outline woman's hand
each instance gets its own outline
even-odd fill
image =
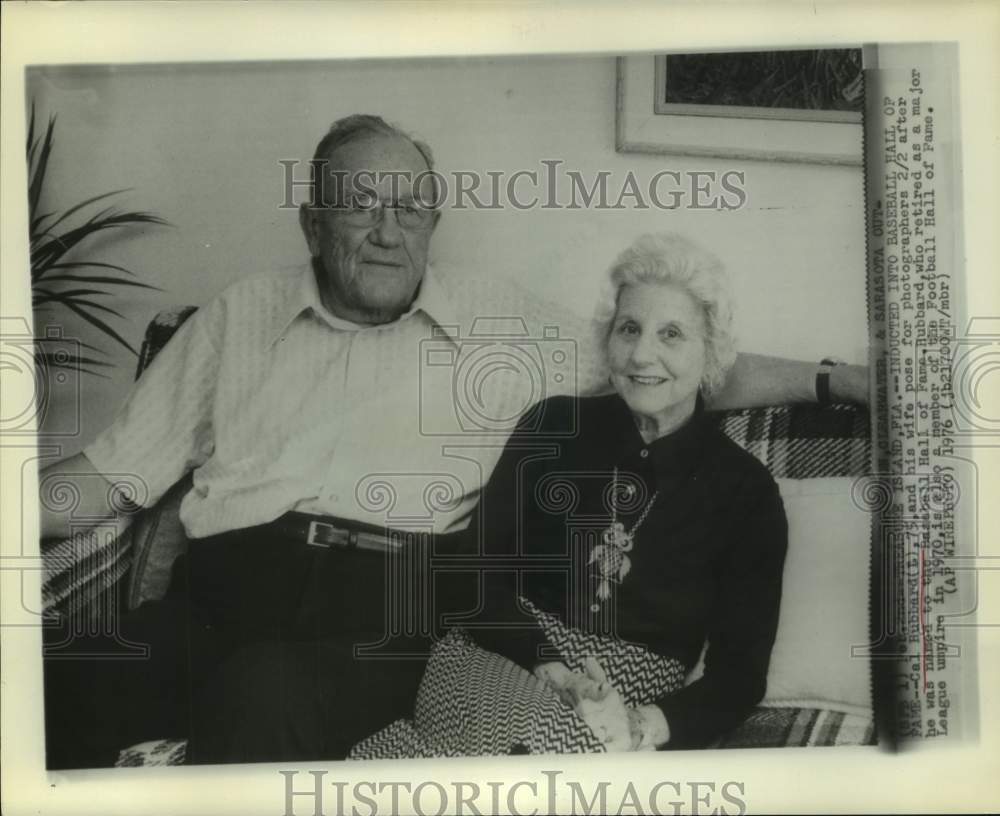
[[[608,680],[603,669],[595,659],[589,657],[585,662],[585,674],[572,671],[561,662],[543,663],[535,669],[535,675],[544,680],[559,694],[560,698],[575,710],[609,752],[617,752],[635,750],[641,741],[641,734],[635,729],[635,723],[623,701],[620,694]]]
[[[603,668],[594,658],[587,658],[584,665],[587,679],[591,682],[591,693],[579,700],[574,707],[576,711],[609,752],[621,752],[634,750],[639,743],[634,739],[635,733],[629,711],[617,689],[608,681]]]
[[[629,710],[629,715],[634,746],[633,750],[654,750],[668,743],[670,738],[670,731],[668,723],[662,709],[655,705],[645,705]]]
[[[547,683],[567,705],[575,708],[580,700],[585,699],[597,700],[600,695],[598,688],[599,683],[587,675],[572,671],[562,662],[554,661],[540,664],[534,669],[535,676]]]

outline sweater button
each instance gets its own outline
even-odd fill
[[[640,451],[640,457],[644,459],[648,457],[649,453],[648,449],[644,448]]]

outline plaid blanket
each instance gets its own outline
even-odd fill
[[[48,615],[76,615],[98,607],[114,608],[118,604],[110,597],[120,588],[122,579],[127,575],[132,563],[131,538],[128,530],[119,534],[113,527],[98,526],[75,534],[69,539],[43,541],[41,545],[43,568],[42,594],[43,610]]]

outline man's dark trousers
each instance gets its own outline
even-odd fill
[[[411,561],[402,570],[387,553],[317,547],[279,537],[268,524],[195,541],[176,563],[166,599],[148,602],[121,618],[117,631],[124,640],[149,646],[148,659],[46,659],[46,725],[49,768],[104,767],[113,764],[120,749],[152,739],[188,738],[187,761],[196,764],[344,758],[355,743],[398,718],[410,715],[429,651],[444,611],[466,608],[467,577],[436,582],[436,609],[412,610],[400,632],[398,608],[400,595],[407,595],[406,582],[424,580]],[[465,549],[465,535],[436,536],[435,552],[456,552]],[[122,651],[106,637],[79,646],[100,651]],[[418,569],[429,569],[428,559],[417,559]],[[390,612],[390,593],[396,600],[397,612]]]

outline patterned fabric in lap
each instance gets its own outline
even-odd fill
[[[413,720],[399,720],[353,747],[350,759],[373,759],[487,755],[604,752],[604,746],[572,709],[531,673],[503,657],[480,648],[465,631],[455,629],[435,647],[419,690]],[[537,611],[527,602],[552,644],[562,652],[570,669],[582,670],[585,657],[595,656],[629,707],[644,704],[682,687],[685,672],[681,662],[659,656],[639,647],[565,627],[557,617]]]
[[[563,656],[566,664],[571,670],[583,672],[585,658],[594,657],[604,670],[610,683],[620,692],[627,708],[648,704],[680,688],[683,684],[686,672],[680,661],[655,654],[642,647],[612,638],[592,635],[567,626],[556,616],[539,610],[522,597],[521,602],[535,616],[549,641]]]

